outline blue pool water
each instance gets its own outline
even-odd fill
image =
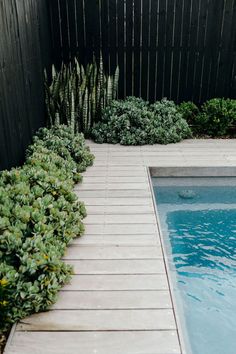
[[[184,333],[189,354],[236,354],[236,182],[231,187],[224,178],[221,185],[220,178],[188,179],[174,178],[176,179],[153,178],[154,189],[165,248],[169,264],[170,274],[174,290],[174,296],[177,304],[178,312]]]

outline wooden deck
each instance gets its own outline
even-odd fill
[[[162,146],[124,147],[104,144],[98,145],[88,142],[96,158],[94,165],[84,175],[84,182],[76,187],[76,192],[81,200],[85,202],[89,216],[85,219],[86,227],[86,235],[74,241],[65,256],[66,261],[74,266],[75,274],[71,282],[60,293],[59,301],[55,304],[51,311],[31,316],[23,320],[14,327],[4,354],[182,354],[168,283],[157,225],[147,170],[147,166],[231,166],[236,164],[236,140],[189,140],[178,144]]]

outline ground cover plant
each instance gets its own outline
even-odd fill
[[[101,121],[95,124],[91,132],[92,138],[98,143],[119,143],[125,145],[134,145],[153,144],[157,143],[162,144],[174,143],[186,138],[191,137],[191,131],[186,121],[178,110],[174,102],[164,99],[158,102],[151,104],[139,98],[131,97],[124,100],[112,101],[110,105],[104,109]]]
[[[68,281],[72,272],[71,267],[65,264],[61,259],[69,242],[75,237],[80,236],[84,230],[82,220],[87,214],[83,203],[79,202],[73,190],[74,183],[82,180],[80,172],[84,171],[86,167],[92,164],[93,156],[85,144],[85,140],[81,134],[74,135],[70,127],[58,126],[50,129],[44,128],[40,130],[34,139],[34,143],[28,149],[26,162],[22,167],[13,169],[9,171],[3,171],[0,175],[0,306],[0,328],[1,332],[7,331],[12,323],[32,313],[47,309],[55,300],[58,291],[64,283]]]

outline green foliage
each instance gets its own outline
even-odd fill
[[[181,113],[183,117],[188,123],[191,126],[196,124],[196,118],[199,113],[199,109],[198,108],[193,102],[189,101],[187,102],[183,102],[178,106],[178,110],[180,114]]]
[[[72,269],[61,260],[68,244],[73,238],[81,235],[84,230],[82,220],[86,214],[84,204],[78,201],[73,189],[74,183],[81,180],[79,173],[92,163],[93,158],[85,144],[82,134],[74,135],[69,127],[58,126],[51,129],[41,129],[34,139],[34,144],[28,150],[26,163],[20,168],[15,168],[9,171],[3,171],[0,176],[0,289],[0,329],[7,330],[10,324],[23,317],[32,313],[47,309],[49,305],[55,301],[58,290],[70,277]]]
[[[152,144],[156,143],[165,144],[176,142],[188,137],[191,136],[191,131],[186,122],[178,111],[174,102],[165,99],[152,105],[151,105],[139,98],[131,97],[123,101],[113,101],[103,112],[102,121],[97,123],[92,130],[92,136],[96,142],[101,143],[105,142],[110,143],[118,143],[126,145],[135,145]]]
[[[201,108],[201,112],[197,115],[196,119],[196,123],[198,128],[199,133],[214,137],[217,136],[222,136],[228,133],[230,125],[236,121],[236,100],[231,99],[215,98],[204,103]]]
[[[86,168],[88,166],[92,165],[93,159],[94,158],[91,154],[88,147],[86,146],[83,134],[74,134],[70,127],[64,126],[54,126],[50,128],[52,129],[41,128],[38,133],[34,138],[34,144],[28,150],[31,155],[34,150],[38,151],[39,146],[46,148],[53,152],[63,159],[65,163],[71,167],[67,169],[68,171],[72,170],[74,174],[74,172],[76,167],[77,172],[83,172]]]
[[[7,322],[8,314],[11,305],[10,300],[10,296],[12,295],[7,278],[6,277],[2,277],[0,276],[0,325],[1,323],[5,323]],[[0,273],[1,275],[1,267],[2,265],[0,263]]]
[[[153,135],[152,142],[153,143],[167,144],[172,143],[178,142],[186,138],[191,137],[191,131],[187,123],[183,118],[181,114],[178,112],[177,107],[173,101],[169,101],[164,98],[162,101],[154,103],[151,107],[154,114],[154,118],[152,124],[152,129],[151,134]]]
[[[48,79],[45,72],[45,98],[48,116],[51,125],[66,124],[70,126],[73,131],[81,131],[88,135],[93,123],[100,120],[100,116],[103,108],[107,106],[111,101],[117,97],[119,74],[119,69],[117,66],[114,76],[107,76],[104,72],[102,55],[101,57],[99,67],[95,60],[85,68],[80,64],[76,58],[68,65],[62,64],[61,70],[58,73],[53,65],[52,69],[51,80]]]

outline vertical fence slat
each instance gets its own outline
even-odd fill
[[[67,1],[67,10],[68,26],[68,30],[69,44],[70,48],[69,53],[70,59],[77,55],[77,39],[76,14],[75,0],[69,0],[71,1]]]
[[[108,12],[109,0],[103,0],[105,1],[101,1],[101,41],[103,60],[105,68],[108,69],[109,67],[110,58],[109,49],[109,34],[108,27],[109,29]]]
[[[100,31],[99,10],[99,1],[90,0],[86,0],[85,3],[85,20],[86,42],[86,46],[85,50],[86,54],[86,61],[90,63],[93,59],[93,55],[94,53],[96,57],[99,57],[100,47]]]
[[[149,11],[150,1],[152,0],[142,0],[142,37],[141,35],[142,41],[141,45],[142,55],[142,63],[141,84],[141,95],[145,100],[148,99],[148,89],[147,91],[148,85],[149,76],[148,72],[149,68],[148,67],[148,50],[149,30]]]
[[[151,11],[150,32],[150,40],[149,44],[150,48],[149,65],[149,98],[148,96],[149,101],[153,102],[155,99],[155,95],[156,75],[156,69],[157,49],[157,30],[158,20],[157,16],[158,6],[158,0],[152,0],[151,3]]]
[[[194,91],[194,77],[195,67],[197,59],[197,37],[198,33],[199,17],[199,1],[202,1],[200,0],[193,0],[191,4],[191,12],[190,29],[189,33],[188,50],[188,55],[186,79],[186,89],[185,94],[186,100],[192,100],[192,98]]]
[[[75,0],[75,6],[76,16],[77,24],[76,22],[77,38],[77,56],[78,56],[81,63],[84,64],[85,62],[85,49],[86,45],[85,26],[85,21],[84,4],[84,0]]]
[[[233,12],[232,1],[230,0],[225,0],[225,5],[224,20],[222,26],[222,33],[220,46],[219,51],[219,56],[220,54],[219,61],[218,73],[217,77],[216,88],[217,95],[221,96],[224,94],[225,90],[225,79],[226,81],[225,69],[228,63],[228,55],[230,55],[229,51],[230,51],[230,38],[229,34],[231,30],[232,24]]]
[[[140,52],[141,40],[141,0],[135,0],[134,3],[134,95],[138,97],[141,96],[141,62],[140,58],[141,58]]]
[[[174,19],[175,1],[177,0],[171,1],[173,0],[167,0],[167,15],[166,32],[165,36],[166,38],[165,45],[166,49],[165,50],[166,54],[165,59],[164,82],[164,96],[170,98],[171,98],[172,82],[172,65],[173,41]]]
[[[38,18],[38,25],[40,41],[40,46],[42,61],[42,65],[48,69],[51,65],[52,55],[52,48],[51,33],[50,26],[49,26],[51,20],[50,17],[49,4],[47,0],[43,0],[39,2],[36,2],[37,6]],[[45,20],[48,25],[46,27],[44,23],[44,22]]]
[[[236,98],[236,95],[234,90],[231,91],[233,80],[234,82],[236,78],[233,77],[233,69],[236,47],[236,1],[232,2],[232,1],[227,0],[225,7],[225,15],[223,27],[220,57],[219,70],[217,82],[217,94],[220,96],[230,96]],[[230,80],[230,85],[228,84]]]
[[[197,44],[196,42],[197,47],[195,61],[195,71],[193,95],[193,100],[196,102],[200,102],[202,83],[202,76],[204,65],[204,57],[205,39],[206,29],[207,17],[208,5],[207,1],[201,0],[200,0],[199,7],[199,12],[197,39]]]
[[[171,95],[178,103],[178,91],[180,76],[179,77],[181,55],[180,50],[181,31],[182,25],[182,20],[183,0],[176,0],[174,11],[173,37],[173,43],[172,64],[171,85]]]
[[[118,20],[118,59],[120,71],[119,88],[119,94],[120,98],[122,98],[127,95],[126,94],[125,75],[125,67],[124,46],[124,39],[125,41],[124,32],[124,0],[119,0],[118,13],[117,12]]]
[[[229,98],[230,97],[235,99],[236,97],[236,50],[233,55],[233,62],[231,74],[231,78]]]
[[[126,0],[126,46],[125,50],[126,58],[126,95],[131,97],[132,93],[132,84],[133,76],[132,69],[133,71],[132,64],[132,58],[133,50],[132,46],[133,26],[133,0]]]
[[[67,0],[59,0],[59,14],[61,29],[61,37],[62,53],[63,61],[68,62],[70,57],[70,51],[69,32],[68,13],[67,4]],[[60,27],[56,29],[60,29]]]
[[[166,26],[166,9],[167,5],[166,0],[159,0],[159,21],[158,42],[158,57],[157,78],[157,97],[155,98],[159,99],[163,98],[164,92],[164,86],[163,88],[164,80],[165,56],[165,46]]]
[[[52,44],[53,62],[57,65],[55,66],[59,67],[62,60],[62,56],[61,49],[62,51],[61,34],[60,24],[59,7],[59,0],[52,0],[49,2],[50,20],[51,29],[52,37]]]
[[[212,24],[211,33],[212,31],[211,54],[211,76],[209,81],[208,96],[212,97],[216,95],[216,85],[217,87],[216,79],[217,81],[218,63],[221,44],[221,37],[222,23],[225,9],[224,6],[225,0],[220,0],[216,2],[214,2],[213,9],[213,15],[214,21]]]
[[[212,66],[212,40],[214,44],[215,39],[214,36],[214,31],[212,34],[213,9],[214,11],[214,0],[209,0],[208,3],[208,11],[206,29],[206,38],[204,52],[204,63],[202,81],[202,87],[201,94],[203,99],[203,97],[207,99],[209,98],[209,83],[211,74]]]
[[[188,47],[190,31],[191,11],[191,1],[195,1],[193,0],[182,0],[184,1],[183,6],[182,28],[181,43],[180,42],[181,48],[181,61],[180,74],[180,78],[181,82],[179,88],[179,101],[184,101],[188,95],[186,94],[187,76],[188,55],[189,55],[188,51]]]
[[[234,1],[232,11],[233,14],[232,19],[231,36],[231,40],[228,58],[229,62],[227,67],[230,68],[230,78],[229,76],[230,84],[228,90],[228,96],[233,97],[231,98],[236,98],[236,1]],[[232,58],[231,60],[229,59]]]
[[[117,13],[117,0],[109,0],[109,24],[110,22],[109,31],[109,66],[110,74],[113,74],[117,65],[117,23],[116,19]]]

